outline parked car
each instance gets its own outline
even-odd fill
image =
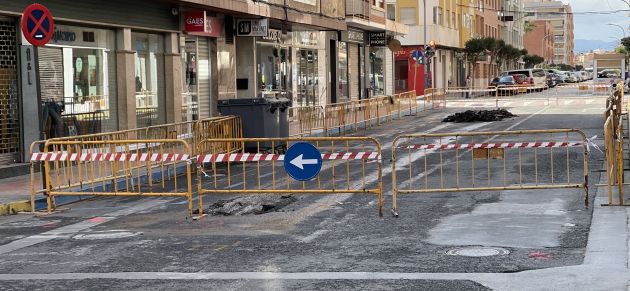
[[[580,82],[584,81],[584,79],[580,72],[576,71],[574,71],[570,72],[570,73],[575,76],[577,81],[575,82]]]
[[[547,75],[547,85],[549,88],[553,88],[553,87],[557,86],[558,83],[560,83],[559,80],[560,82],[559,78],[553,76],[557,76],[557,74],[549,73]]]
[[[556,85],[559,84],[561,84],[565,82],[566,77],[562,75],[555,73],[551,73],[553,74],[550,74]]]
[[[501,74],[502,76],[519,74],[523,74],[530,78],[532,78],[534,86],[539,86],[534,90],[541,91],[547,86],[547,76],[546,78],[547,72],[542,69],[522,69],[520,70],[513,70],[504,72]]]
[[[515,74],[511,76],[513,76],[515,80],[517,85],[524,85],[533,84],[533,79],[526,76],[527,75],[521,74]]]
[[[566,71],[562,71],[562,73],[565,77],[565,82],[568,83],[576,83],[578,80],[576,76],[570,72]]]
[[[504,95],[509,94],[513,94],[518,92],[517,82],[514,76],[508,76],[501,76],[493,78],[493,80],[489,83],[490,87],[496,87],[499,92],[499,94]]]
[[[585,71],[578,71],[578,72],[581,76],[582,77],[582,81],[590,80],[589,74]]]

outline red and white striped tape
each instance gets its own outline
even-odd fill
[[[231,154],[216,154],[200,155],[197,160],[199,164],[213,162],[247,162],[270,161],[284,161],[284,155],[277,154],[243,153],[235,153]],[[322,160],[375,160],[380,159],[380,155],[376,152],[342,152],[338,153],[327,153],[321,154]]]
[[[475,149],[480,148],[484,149],[503,148],[552,148],[575,147],[582,146],[585,144],[582,142],[518,142],[516,143],[489,143],[467,144],[419,144],[409,145],[397,147],[399,149],[469,149]]]
[[[31,161],[108,161],[112,162],[117,161],[134,161],[143,162],[147,161],[160,162],[164,162],[183,161],[188,160],[189,156],[188,154],[152,154],[144,153],[140,154],[110,153],[74,153],[70,154],[66,152],[49,152],[47,153],[36,153],[31,155]]]

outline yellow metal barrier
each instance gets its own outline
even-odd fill
[[[397,213],[397,194],[414,193],[485,191],[568,188],[581,188],[585,190],[585,204],[588,205],[588,141],[582,131],[574,129],[542,130],[437,133],[433,134],[402,135],[395,138],[392,145],[392,156],[393,212]]]
[[[36,173],[40,173],[43,178],[44,176],[43,166],[42,168],[43,163],[40,161],[32,159],[33,155],[41,152],[40,147],[43,149],[43,147],[46,141],[36,141],[31,144],[29,149],[30,165],[30,174],[31,190],[30,188],[31,195],[30,199],[31,205],[31,210],[33,213],[36,211],[35,206],[35,198],[37,194],[44,194],[46,193],[44,180],[42,178],[40,186],[36,186]]]
[[[304,136],[313,134],[315,131],[320,130],[325,132],[324,111],[324,107],[320,106],[305,106],[301,107],[289,107],[289,128],[290,136]]]
[[[433,109],[444,108],[446,107],[446,93],[444,89],[436,88],[428,88],[430,89],[425,89],[424,94],[426,102],[430,102]]]
[[[55,204],[53,197],[63,195],[127,196],[165,196],[186,197],[188,201],[188,213],[192,216],[192,176],[190,164],[190,148],[184,140],[168,139],[154,139],[150,140],[102,141],[47,141],[44,148],[44,152],[35,154],[32,160],[41,161],[44,165],[47,200],[47,209],[50,214]],[[178,190],[178,178],[173,179],[174,188],[167,191],[166,180],[179,175],[185,175],[185,191]],[[186,168],[182,172],[178,168],[178,163]]]
[[[199,215],[203,214],[202,196],[208,194],[333,194],[352,193],[375,194],[378,198],[379,215],[382,215],[382,179],[381,146],[377,140],[369,137],[310,137],[308,138],[283,138],[209,139],[200,142],[198,146],[201,154],[198,158],[198,171]],[[302,182],[293,180],[283,169],[284,156],[281,151],[268,150],[288,147],[297,142],[309,142],[321,151],[323,164],[321,170],[313,180]],[[247,153],[243,150],[234,153],[231,147],[235,142],[240,144],[239,148],[244,148],[246,143],[255,145],[259,150]]]
[[[618,201],[616,205],[625,206],[624,193],[623,189],[624,183],[624,139],[623,141],[624,132],[622,120],[623,108],[623,101],[624,95],[622,82],[620,82],[607,100],[606,105],[606,109],[604,113],[604,137],[605,147],[607,180],[608,196],[608,206],[614,205],[614,193],[613,189],[617,187]],[[630,103],[627,105],[630,110]],[[630,127],[630,118],[628,121]]]

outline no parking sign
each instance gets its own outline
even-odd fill
[[[54,23],[53,18],[49,10],[43,5],[35,3],[27,6],[23,12],[22,19],[22,31],[27,41],[35,46],[44,46],[51,38],[54,32]]]

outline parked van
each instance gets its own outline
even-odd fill
[[[512,70],[501,73],[502,77],[504,75],[508,75],[523,74],[532,79],[533,81],[533,85],[542,87],[546,87],[547,85],[547,73],[542,69],[521,69],[519,70]],[[537,90],[537,91],[541,91],[544,89],[542,88],[538,89]]]

